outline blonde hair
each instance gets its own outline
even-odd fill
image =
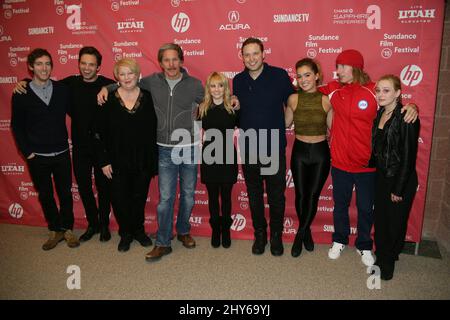
[[[199,117],[202,118],[206,116],[207,112],[211,107],[213,103],[213,99],[210,93],[209,89],[212,82],[218,82],[223,85],[224,89],[224,106],[227,111],[230,114],[234,113],[233,107],[231,105],[231,93],[229,83],[227,78],[223,74],[216,72],[212,72],[208,77],[205,86],[205,93],[203,102],[200,105],[199,113]]]
[[[140,73],[140,67],[136,60],[127,58],[123,58],[115,63],[113,71],[116,80],[118,80],[118,73],[119,67],[127,67],[135,74],[139,77]]]

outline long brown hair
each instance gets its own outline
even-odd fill
[[[224,89],[224,108],[231,114],[235,112],[231,104],[231,93],[229,83],[227,78],[223,74],[216,72],[212,72],[208,77],[205,86],[205,93],[203,102],[200,105],[199,113],[199,117],[202,118],[206,115],[208,110],[209,110],[213,103],[213,99],[210,93],[209,89],[212,82],[218,82],[223,85]]]
[[[371,80],[369,75],[362,69],[356,67],[352,67],[353,71],[352,70],[353,79],[353,83],[357,83],[363,85],[364,85],[370,82]]]
[[[316,85],[320,85],[322,83],[323,77],[320,64],[316,61],[312,59],[308,58],[303,58],[297,62],[295,66],[295,68],[296,72],[298,68],[305,66],[309,67],[314,73],[314,74],[318,76],[318,78],[316,82]]]

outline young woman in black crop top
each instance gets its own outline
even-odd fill
[[[319,69],[314,60],[306,58],[297,62],[296,66],[297,78],[299,89],[298,93],[292,94],[289,98],[285,116],[286,127],[290,127],[293,122],[296,137],[291,156],[291,167],[295,188],[295,205],[299,223],[299,227],[292,248],[291,255],[296,258],[302,253],[302,244],[307,251],[313,251],[314,245],[310,227],[316,214],[319,197],[323,186],[328,176],[330,167],[330,153],[328,143],[326,139],[327,127],[327,120],[331,123],[331,105],[328,97],[317,91],[317,86],[320,76]]]

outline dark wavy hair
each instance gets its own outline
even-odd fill
[[[27,57],[27,64],[31,67],[33,67],[35,60],[43,56],[45,56],[49,57],[51,66],[53,69],[53,62],[51,54],[45,49],[40,48],[36,48],[29,53]]]

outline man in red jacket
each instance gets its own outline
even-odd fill
[[[329,251],[328,255],[330,259],[337,259],[348,242],[350,231],[349,210],[354,185],[356,190],[356,202],[358,214],[356,246],[357,251],[361,256],[362,262],[367,266],[371,266],[375,262],[371,252],[373,243],[371,236],[371,230],[373,223],[373,208],[375,188],[375,168],[367,168],[371,153],[371,132],[374,118],[376,117],[377,107],[374,91],[375,85],[364,71],[364,59],[359,51],[351,49],[340,53],[336,60],[337,75],[339,79],[319,88],[321,92],[329,96],[333,109],[333,118],[330,143],[331,155],[334,208],[333,215],[334,224],[333,245]],[[414,119],[417,114],[415,107],[409,107],[411,115],[405,119]]]

